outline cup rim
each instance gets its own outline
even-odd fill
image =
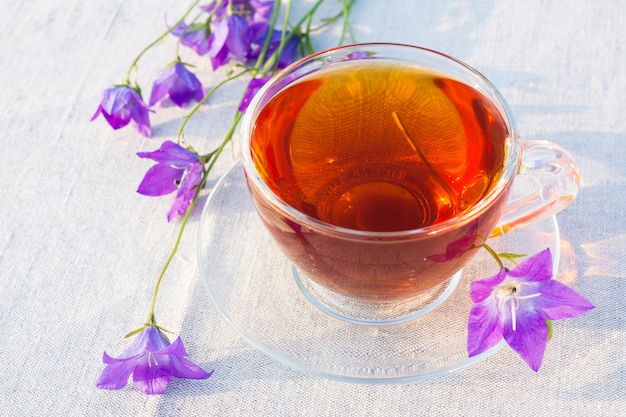
[[[521,163],[521,149],[516,127],[507,102],[497,89],[482,73],[460,60],[444,53],[414,45],[399,43],[371,42],[347,45],[326,49],[299,59],[276,74],[255,94],[242,118],[239,139],[239,151],[248,184],[255,187],[272,206],[298,223],[319,231],[325,234],[363,240],[401,240],[442,233],[446,231],[459,228],[469,223],[491,207],[508,188],[515,174],[519,171]],[[504,167],[496,185],[477,203],[468,211],[441,222],[415,229],[392,231],[367,231],[347,228],[328,223],[303,213],[280,199],[258,174],[250,150],[250,136],[255,118],[261,109],[260,103],[270,89],[299,67],[311,61],[325,57],[330,59],[332,55],[341,52],[358,51],[367,48],[382,49],[405,49],[427,54],[449,61],[481,83],[481,94],[486,89],[491,95],[488,99],[496,106],[509,131],[509,135],[505,139],[505,150]],[[447,76],[454,77],[454,75],[446,73]],[[470,84],[464,80],[459,80],[466,84]],[[469,85],[478,89],[476,85]]]

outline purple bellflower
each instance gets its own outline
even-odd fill
[[[176,62],[171,65],[154,81],[149,104],[152,106],[163,99],[168,96],[178,107],[185,107],[191,100],[195,100],[199,102],[204,98],[204,90],[202,84],[194,74],[186,69],[185,65],[179,62]]]
[[[139,186],[137,192],[149,196],[159,196],[171,193],[178,190],[172,206],[167,215],[168,222],[178,216],[185,214],[191,202],[202,179],[204,166],[198,159],[198,154],[187,149],[171,141],[165,141],[158,150],[151,152],[140,152],[136,154],[141,158],[153,159],[157,164],[151,167],[147,172]]]
[[[106,89],[103,93],[101,103],[90,120],[96,119],[101,113],[113,129],[119,129],[131,123],[139,133],[146,137],[151,137],[151,127],[149,117],[150,109],[143,101],[138,91],[127,85],[118,85]]]
[[[191,25],[187,25],[183,22],[182,22],[172,30],[172,34],[179,37],[181,44],[195,51],[200,56],[206,55],[209,51],[210,44],[209,39],[210,30],[207,26],[209,22],[197,23]]]
[[[229,62],[232,57],[243,63],[249,62],[256,58],[267,33],[268,21],[274,7],[274,0],[224,0],[214,1],[200,8],[212,16],[205,22],[188,25],[182,22],[171,31],[173,35],[180,37],[182,44],[191,48],[200,55],[209,54],[214,71]],[[279,64],[279,68],[284,67],[293,60],[293,56],[297,46],[297,39],[291,41],[284,47]],[[273,36],[268,55],[275,50],[280,40]],[[264,31],[263,38],[259,41],[259,31]],[[256,57],[252,49],[256,41]],[[278,38],[280,38],[280,31],[278,31]]]
[[[552,279],[552,257],[549,249],[545,249],[522,262],[510,271],[504,268],[493,277],[472,282],[470,293],[471,298],[475,303],[470,312],[468,326],[468,353],[470,357],[477,355],[496,345],[503,338],[510,347],[521,356],[531,369],[538,371],[542,362],[549,335],[549,321],[575,317],[594,308],[588,300],[570,288],[559,282]]]
[[[188,354],[179,336],[171,345],[158,327],[152,326],[146,326],[141,332],[131,346],[115,359],[104,352],[103,361],[106,365],[95,385],[99,388],[111,390],[121,389],[125,387],[131,374],[133,375],[133,382],[136,388],[146,394],[162,394],[173,377],[193,379],[205,379],[211,376],[213,371],[207,372],[185,358]]]

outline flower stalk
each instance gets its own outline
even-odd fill
[[[130,66],[127,72],[123,83],[130,86],[130,75],[133,70],[138,71],[138,63],[145,53],[161,42],[179,25],[184,21],[187,17],[197,6],[200,2],[200,0],[194,0],[193,2],[182,16],[178,20],[174,25],[170,27],[161,35],[145,47],[137,56],[133,61]],[[136,78],[132,85],[137,86]]]
[[[102,115],[115,130],[130,123],[144,136],[151,137],[151,127],[148,113],[154,111],[142,100],[136,75],[131,87],[130,78],[133,71],[138,71],[138,63],[143,56],[170,34],[178,37],[175,52],[176,58],[154,82],[149,104],[153,106],[167,97],[182,108],[192,101],[196,102],[181,122],[174,141],[167,140],[155,151],[138,153],[139,158],[147,158],[157,162],[147,172],[137,189],[139,193],[150,196],[159,196],[177,192],[167,216],[168,222],[180,216],[179,229],[172,248],[156,280],[150,303],[147,320],[143,326],[129,333],[127,337],[138,335],[134,343],[116,359],[104,353],[103,360],[106,365],[96,385],[104,389],[118,389],[126,386],[128,378],[132,373],[136,387],[146,394],[161,394],[172,377],[200,379],[208,378],[213,372],[207,372],[184,358],[187,354],[179,337],[171,344],[165,334],[166,330],[157,324],[156,315],[157,298],[164,278],[179,247],[191,214],[214,166],[227,144],[231,142],[237,127],[251,99],[272,74],[295,60],[296,47],[305,39],[310,44],[310,23],[315,13],[324,0],[318,0],[293,27],[289,25],[292,0],[287,1],[282,30],[275,29],[282,1],[215,0],[205,7],[186,25],[185,20],[199,4],[199,0],[195,0],[182,16],[160,36],[141,50],[128,69],[123,84],[105,90],[101,104],[91,120]],[[229,129],[217,148],[207,154],[199,155],[184,139],[185,129],[189,121],[215,93],[229,83],[249,73],[252,78],[240,101]],[[188,46],[201,56],[208,54],[214,70],[232,60],[237,61],[227,77],[205,92],[197,76],[186,68],[192,66],[181,61],[179,51],[180,45]],[[344,34],[353,0],[342,0],[342,12],[330,20],[344,16]],[[303,33],[300,28],[306,21],[307,26]],[[203,14],[208,14],[204,22],[200,22]]]
[[[184,130],[186,126],[189,121],[201,107],[205,103],[213,96],[213,94],[226,84],[250,72],[247,68],[238,73],[223,80],[217,84],[205,95],[203,99],[199,101],[183,119],[179,128],[177,132],[176,139],[177,143],[180,143],[183,138]],[[233,132],[239,119],[236,119],[231,128]]]
[[[486,243],[484,243],[480,246],[482,247],[492,256],[494,260],[498,263],[499,269],[504,269],[504,265],[501,259],[501,257]]]

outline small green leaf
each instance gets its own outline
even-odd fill
[[[126,335],[123,337],[128,338],[134,335],[139,333],[145,329],[146,327],[145,325],[140,328],[137,329],[130,332]]]
[[[170,331],[161,327],[162,326],[154,326],[161,331],[161,335],[169,342],[170,342],[170,340],[168,336],[164,333],[174,333]]]
[[[154,326],[156,327],[163,332],[164,332],[168,333],[173,334],[173,332],[166,329],[160,326]]]
[[[518,259],[527,256],[526,254],[522,254],[506,253],[501,253],[497,255],[503,258],[511,260],[516,259]]]
[[[524,254],[504,253],[497,254],[501,259],[505,259],[517,266],[518,264],[517,259],[527,256]]]

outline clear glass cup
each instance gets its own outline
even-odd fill
[[[542,141],[523,142],[519,139],[511,113],[499,92],[485,77],[467,65],[441,53],[410,45],[378,43],[339,47],[302,58],[269,81],[254,98],[243,118],[240,143],[241,156],[248,186],[257,211],[274,241],[292,262],[295,280],[309,300],[331,315],[356,324],[385,325],[406,321],[428,313],[447,298],[460,278],[463,269],[488,237],[517,230],[561,211],[574,199],[580,186],[576,164],[568,152],[553,143]],[[520,175],[538,183],[536,191],[510,199],[511,184]]]

